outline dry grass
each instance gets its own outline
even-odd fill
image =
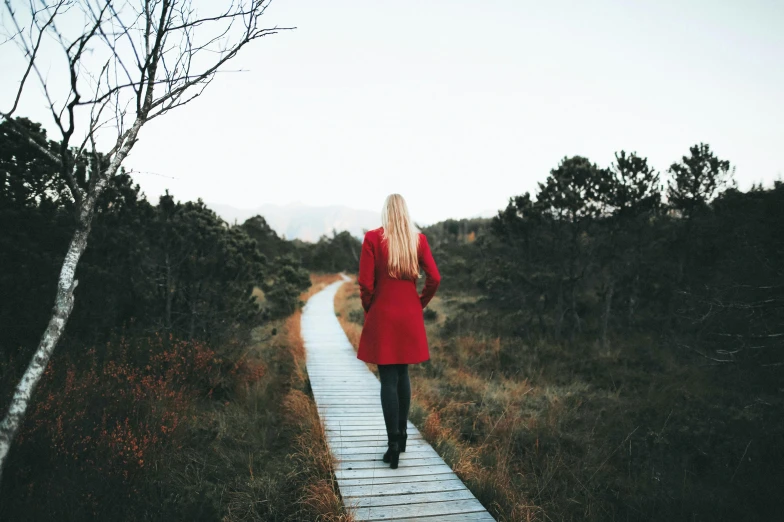
[[[445,366],[436,376],[428,375],[433,366],[432,362],[412,369],[412,421],[420,428],[423,435],[479,499],[499,520],[514,521],[543,520],[543,511],[531,502],[519,484],[518,475],[527,471],[515,464],[513,445],[520,440],[518,431],[527,429],[537,422],[524,406],[532,396],[542,392],[525,381],[498,377],[489,380],[474,373],[464,366]],[[457,350],[452,354],[456,360],[468,360],[476,350],[476,338],[457,339]],[[437,361],[445,358],[438,343],[431,343],[431,357]]]
[[[292,389],[285,398],[283,403],[287,413],[287,422],[295,427],[299,433],[295,436],[294,444],[297,449],[295,453],[290,456],[297,467],[304,471],[297,477],[302,486],[298,502],[309,520],[319,520],[335,522],[349,522],[354,519],[346,512],[338,492],[337,484],[333,472],[335,464],[326,442],[325,433],[312,398],[299,390]]]
[[[325,288],[326,286],[342,279],[340,274],[331,274],[311,273],[310,277],[311,281],[311,287],[299,297],[303,301],[307,301],[311,296]]]
[[[301,311],[298,311],[287,319],[285,328],[286,344],[292,356],[295,368],[292,374],[291,389],[284,399],[284,406],[289,424],[296,427],[298,433],[295,438],[296,451],[291,457],[305,472],[302,492],[298,501],[311,519],[329,522],[350,522],[354,519],[345,509],[339,494],[336,480],[334,476],[335,462],[326,442],[326,435],[315,404],[312,398],[303,392],[307,381],[306,362],[306,352],[301,334]],[[312,287],[299,298],[305,301],[326,286],[341,279],[340,274],[311,274]]]
[[[699,513],[720,513],[723,507],[733,508],[732,489],[740,487],[733,477],[744,469],[737,460],[749,450],[749,425],[779,422],[773,415],[754,417],[741,401],[728,411],[721,405],[734,399],[731,393],[707,381],[702,370],[685,364],[644,334],[617,340],[612,351],[604,349],[595,340],[581,339],[571,343],[539,338],[501,338],[485,335],[470,327],[461,306],[472,298],[446,295],[431,302],[435,318],[426,322],[432,360],[411,367],[412,387],[411,421],[498,521],[703,520]],[[361,309],[357,284],[345,284],[336,296],[335,305],[343,328],[356,347],[361,331]],[[775,506],[763,488],[747,487],[747,505]],[[775,446],[774,437],[759,430],[752,444]],[[732,516],[713,516],[705,520],[743,520],[743,511],[735,509]],[[749,484],[762,479],[748,474]]]
[[[306,393],[305,352],[300,333],[300,311],[287,318],[257,329],[258,342],[246,353],[246,360],[262,362],[269,371],[247,385],[234,399],[221,404],[194,420],[193,430],[211,433],[209,447],[194,447],[178,456],[175,468],[188,470],[175,479],[187,489],[206,491],[220,499],[223,522],[235,522],[256,520],[352,522],[339,497],[332,459],[314,401]],[[209,479],[199,470],[211,470]],[[273,328],[278,332],[275,336],[270,335]]]
[[[265,295],[263,291],[260,287],[256,286],[254,286],[252,293],[252,295],[256,300],[258,303],[262,303],[266,300]]]
[[[357,321],[364,316],[364,311],[361,304],[358,285],[356,281],[356,276],[352,276],[351,281],[341,286],[335,296],[334,303],[336,314],[341,325],[348,338],[356,351],[359,347],[359,343],[362,330],[362,324]],[[375,364],[366,363],[369,369],[377,375],[377,368]]]
[[[305,351],[300,332],[301,311],[297,311],[287,318],[256,328],[252,334],[257,341],[243,353],[241,367],[266,368],[265,372],[242,373],[243,385],[232,399],[215,405],[194,419],[191,429],[196,433],[208,433],[208,446],[194,445],[172,458],[170,480],[179,484],[178,490],[193,491],[194,497],[211,497],[220,507],[212,518],[203,514],[190,516],[185,505],[182,514],[184,519],[216,519],[228,522],[271,520],[286,521],[314,520],[330,522],[352,522],[339,495],[333,471],[334,466],[315,404],[306,392]],[[314,276],[314,288],[323,287],[340,276]],[[304,301],[312,291],[300,296]]]
[[[70,413],[68,430],[54,429],[73,439],[90,411],[104,412],[108,443],[74,457],[68,453],[75,444],[62,445],[53,435],[37,436],[16,447],[14,469],[24,473],[4,483],[12,489],[16,504],[0,502],[0,520],[198,520],[219,520],[223,522],[269,521],[287,522],[316,521],[350,522],[352,518],[342,504],[334,477],[334,465],[314,402],[306,391],[305,352],[300,333],[299,311],[288,318],[265,323],[213,347],[181,342],[141,344],[141,339],[123,339],[119,346],[130,347],[137,358],[151,346],[151,358],[142,374],[133,373],[121,356],[112,352],[107,367],[115,370],[112,374],[102,373],[100,379],[65,379],[65,391],[44,395],[36,404],[44,405],[76,395],[84,398],[84,409],[57,403],[60,418]],[[57,472],[47,471],[49,479],[27,479],[25,466],[41,462]],[[314,277],[317,288],[337,279],[337,275]],[[57,453],[66,464],[55,468],[46,452]],[[114,430],[112,416],[119,406],[124,421]],[[136,460],[131,474],[123,461],[131,450]],[[34,427],[37,416],[33,410],[29,419]],[[152,425],[160,412],[164,421]],[[110,384],[113,393],[100,393]],[[114,407],[96,409],[104,402]],[[147,441],[159,441],[148,449]],[[86,447],[80,438],[77,449]],[[149,387],[156,393],[142,393]]]

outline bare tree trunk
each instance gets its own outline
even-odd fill
[[[20,427],[33,393],[45,370],[54,349],[62,334],[74,304],[74,289],[78,283],[75,279],[75,273],[78,262],[87,246],[87,241],[90,231],[96,202],[111,177],[115,174],[135,143],[144,120],[138,117],[118,148],[117,153],[110,163],[105,173],[100,172],[100,165],[95,165],[93,174],[96,180],[91,190],[81,193],[77,228],[73,236],[61,268],[52,316],[30,364],[15,389],[8,412],[0,424],[0,480],[10,447]]]
[[[573,281],[570,286],[571,300],[571,305],[573,316],[575,323],[575,329],[578,333],[582,333],[581,324],[581,319],[578,313],[576,303],[576,281]]]
[[[537,300],[535,308],[536,308],[536,312],[538,319],[538,323],[541,334],[545,336],[546,332],[543,316],[543,304],[541,298]]]
[[[197,313],[198,309],[198,299],[201,293],[201,283],[196,283],[191,290],[191,310],[189,330],[189,338],[193,339],[195,335]]]
[[[563,300],[562,281],[559,281],[558,288],[558,297],[556,307],[557,320],[556,325],[556,339],[560,339],[561,337],[563,320],[565,313],[563,305]]]
[[[93,4],[66,1],[30,3],[26,18],[6,0],[7,17],[0,20],[11,40],[17,43],[28,64],[21,78],[11,109],[0,114],[11,127],[57,165],[73,197],[77,211],[77,226],[61,268],[52,316],[28,367],[15,389],[8,412],[0,424],[0,478],[11,445],[20,427],[34,391],[44,372],[73,308],[76,266],[86,247],[97,199],[136,143],[140,129],[146,122],[188,103],[200,95],[224,64],[233,58],[249,42],[281,30],[259,28],[258,23],[270,2],[263,0],[235,1],[214,16],[198,18],[190,1],[165,0],[141,3],[140,9],[115,9],[110,1]],[[58,153],[30,138],[24,127],[15,123],[14,115],[30,75],[37,77],[47,105],[62,136]],[[70,74],[68,90],[56,94],[37,64],[39,49],[51,41],[62,48]],[[81,8],[86,23],[79,33],[69,37],[55,24],[70,8]],[[98,134],[111,121],[117,136],[114,147],[105,155],[99,154],[96,143]],[[78,119],[74,113],[80,108],[90,108],[89,122],[80,146],[72,146]],[[90,71],[84,56],[97,50],[108,51],[108,58],[101,68]],[[87,157],[89,178],[86,189],[80,185],[77,174],[80,159]],[[220,26],[204,39],[194,39],[194,30],[211,24]],[[130,46],[134,53],[123,56],[117,50],[124,45]],[[200,57],[206,53],[213,58],[203,63]],[[236,32],[228,31],[236,23]]]
[[[74,291],[78,283],[74,276],[78,262],[86,248],[96,201],[106,184],[106,180],[100,180],[96,185],[96,190],[84,200],[77,227],[68,249],[60,272],[52,315],[31,361],[14,391],[8,412],[0,424],[0,480],[6,459],[12,443],[21,425],[33,393],[47,366],[55,347],[63,332],[74,305]]]
[[[569,296],[572,314],[575,323],[570,335],[570,339],[574,339],[575,330],[581,334],[581,321],[577,310],[576,303],[577,264],[579,260],[579,248],[577,222],[576,214],[572,213],[572,224],[571,257],[569,263]]]
[[[603,319],[602,332],[602,344],[605,349],[609,348],[608,338],[607,340],[609,319],[610,319],[611,308],[614,291],[615,280],[611,277],[609,287],[607,290],[605,298],[605,307]]]
[[[168,331],[172,330],[171,312],[172,306],[173,294],[170,258],[168,250],[165,255],[166,273],[166,293],[165,316],[165,325]]]
[[[632,282],[630,293],[628,311],[628,316],[627,321],[629,326],[633,326],[635,318],[634,320],[635,309],[637,302],[638,291],[639,283],[639,272],[636,272]]]

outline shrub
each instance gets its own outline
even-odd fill
[[[349,321],[360,325],[364,325],[365,314],[360,310],[353,309],[349,312],[348,317]]]
[[[76,518],[96,514],[106,515],[116,508],[108,498],[131,498],[142,493],[151,467],[167,449],[180,447],[185,436],[184,421],[192,413],[194,401],[201,397],[210,397],[224,372],[223,362],[210,347],[198,341],[184,341],[160,334],[132,340],[121,337],[101,348],[101,357],[95,347],[86,350],[82,356],[64,355],[48,366],[19,436],[13,454],[15,476],[4,484],[4,494],[28,498],[20,503],[34,505],[53,516],[55,512],[68,510],[69,501],[79,504],[84,511],[70,513]]]

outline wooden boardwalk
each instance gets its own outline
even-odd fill
[[[307,369],[317,407],[326,431],[328,444],[337,462],[335,471],[340,492],[345,505],[358,521],[383,520],[434,522],[467,521],[495,521],[451,469],[422,437],[416,428],[409,421],[406,453],[401,453],[398,469],[393,470],[380,459],[386,450],[387,441],[380,401],[380,384],[372,372],[360,361],[336,318],[333,305],[335,293],[345,280],[330,285],[310,298],[303,311],[301,326],[307,354]]]

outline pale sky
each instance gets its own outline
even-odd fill
[[[313,205],[341,205],[378,211],[388,192],[404,194],[414,219],[424,223],[504,208],[509,197],[535,189],[564,156],[583,155],[602,166],[609,166],[617,150],[637,151],[663,172],[698,142],[708,142],[720,157],[732,161],[740,188],[784,177],[784,3],[780,0],[579,1],[347,0],[274,0],[266,15],[267,25],[294,26],[298,29],[268,37],[252,44],[228,66],[248,71],[220,75],[199,100],[146,126],[125,166],[141,172],[133,176],[153,203],[167,187],[180,200],[197,199],[241,207],[298,202]],[[0,102],[6,108],[16,76],[2,74]],[[49,124],[45,113],[30,108],[25,114]],[[3,46],[2,55],[17,50]]]

